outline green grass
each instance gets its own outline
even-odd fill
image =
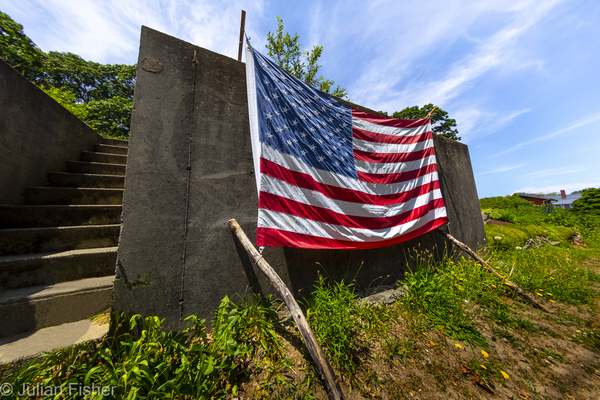
[[[598,293],[593,288],[593,284],[600,281],[600,276],[592,272],[582,264],[582,256],[580,251],[570,246],[561,247],[551,246],[546,246],[539,248],[520,251],[495,252],[494,257],[502,260],[505,264],[496,268],[507,276],[512,272],[510,279],[522,288],[539,297],[551,302],[563,302],[571,304],[586,304]]]
[[[369,367],[371,360],[382,360],[390,370],[420,365],[444,389],[463,375],[442,362],[426,362],[426,354],[442,354],[448,347],[442,335],[488,351],[489,344],[478,328],[482,323],[491,325],[493,336],[490,340],[505,339],[518,351],[535,361],[538,370],[548,365],[544,360],[567,363],[569,357],[547,348],[529,349],[529,335],[561,337],[552,330],[535,325],[516,310],[529,307],[499,279],[476,262],[450,257],[436,262],[427,252],[414,254],[410,263],[417,268],[406,273],[402,283],[407,289],[405,297],[390,305],[368,305],[360,303],[354,293],[353,285],[320,277],[311,296],[305,303],[307,319],[324,351],[342,381],[359,388],[364,396],[378,398],[372,387],[387,388],[389,398],[402,398],[420,388],[421,378],[411,373],[401,380],[380,376]],[[299,349],[309,367],[301,374],[293,376],[289,373],[294,367],[286,357],[282,336],[299,339],[296,333],[282,331],[271,297],[240,298],[237,303],[225,297],[216,311],[211,334],[204,321],[193,316],[188,319],[191,328],[183,333],[164,331],[160,318],[135,316],[115,322],[115,333],[99,344],[89,344],[53,352],[22,367],[0,367],[0,380],[16,387],[42,385],[67,387],[71,383],[101,386],[115,386],[115,398],[188,399],[232,398],[241,395],[238,385],[253,376],[256,387],[249,397],[269,399],[313,399],[315,386],[322,385],[305,349]],[[516,220],[532,222],[526,225],[486,226],[487,237],[501,236],[503,245],[491,245],[486,258],[500,273],[542,300],[579,305],[589,304],[598,293],[594,288],[600,279],[585,266],[593,258],[600,258],[600,230],[593,225],[594,218],[578,219],[571,214],[527,214],[523,212]],[[564,325],[579,328],[567,338],[596,352],[600,347],[600,332],[561,309],[550,317]],[[484,359],[477,354],[468,364],[469,374],[491,385],[504,382],[501,362],[491,358]],[[564,243],[560,245],[517,251],[513,248],[539,234]],[[579,231],[586,242],[586,247],[574,247],[564,240]]]
[[[334,367],[341,372],[353,379],[357,368],[355,360],[357,354],[362,351],[363,346],[361,342],[359,333],[362,329],[359,318],[359,305],[352,285],[345,284],[343,280],[339,282],[334,282],[320,275],[311,297],[305,301],[307,319],[325,353]]]
[[[120,316],[115,323],[115,333],[98,345],[93,344],[56,351],[45,355],[39,360],[32,361],[14,373],[0,374],[0,378],[14,387],[60,386],[68,399],[77,398],[78,392],[69,393],[69,384],[87,386],[114,387],[114,398],[142,399],[147,398],[176,399],[184,398],[205,399],[237,395],[237,376],[245,372],[244,368],[250,359],[260,362],[257,350],[262,349],[265,360],[278,360],[282,346],[280,338],[275,331],[278,325],[277,313],[271,308],[271,298],[255,298],[251,301],[245,300],[238,304],[231,302],[226,296],[216,312],[212,340],[207,339],[205,321],[192,316],[186,319],[194,326],[182,333],[162,330],[162,321],[157,317],[147,317],[142,321],[138,314],[127,320]],[[133,334],[141,324],[140,335]]]
[[[407,309],[425,316],[431,325],[437,330],[442,330],[448,337],[487,349],[489,344],[473,324],[473,320],[481,311],[481,306],[487,306],[498,302],[498,297],[502,292],[500,281],[477,263],[463,259],[457,261],[447,258],[438,264],[433,258],[426,254],[418,254],[415,259],[418,268],[413,272],[407,272],[402,282],[408,289],[406,296],[402,300],[403,306]]]
[[[397,360],[404,362],[414,357],[418,350],[416,341],[411,338],[400,338],[393,336],[384,340],[382,344],[382,347],[385,353],[385,361],[392,365],[397,365]]]
[[[515,225],[503,226],[488,224],[485,228],[489,247],[495,250],[511,250],[518,246],[524,246],[529,239],[539,236],[543,236],[553,241],[559,241],[563,243],[567,242],[569,238],[578,233],[576,229],[572,227],[556,226],[546,224],[540,225]],[[500,237],[500,240],[496,240],[495,237]]]

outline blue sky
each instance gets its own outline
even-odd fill
[[[351,101],[372,109],[393,112],[412,105],[437,104],[456,119],[462,142],[468,144],[479,197],[502,196],[519,191],[534,192],[567,191],[600,186],[600,2],[596,0],[474,1],[407,0],[401,1],[315,1],[254,1],[50,0],[0,0],[0,9],[24,26],[25,32],[43,51],[70,51],[96,63],[137,63],[140,28],[144,25],[236,59],[241,8],[247,11],[246,29],[254,47],[265,53],[266,33],[277,28],[276,16],[283,18],[286,31],[300,34],[300,41],[306,50],[317,44],[324,46],[321,74],[347,89]]]

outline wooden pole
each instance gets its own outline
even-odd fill
[[[241,62],[242,60],[243,41],[245,26],[245,17],[246,13],[243,9],[241,12],[241,20],[240,31],[239,42],[238,61]]]
[[[465,244],[459,241],[455,238],[449,234],[438,229],[435,231],[444,236],[460,248],[466,252],[474,258],[480,263],[484,266],[492,273],[497,276],[501,279],[514,291],[531,302],[535,307],[540,309],[549,313],[553,313],[553,311],[537,301],[534,296],[522,289],[517,285],[502,276],[492,267],[488,264],[478,255]]]
[[[252,244],[244,232],[235,219],[228,220],[228,223],[230,228],[239,240],[244,249],[246,250],[251,259],[261,270],[267,277],[284,301],[288,308],[295,322],[311,356],[322,375],[329,392],[330,399],[339,400],[343,399],[343,394],[339,387],[335,374],[328,360],[318,342],[312,330],[308,324],[298,304],[289,290],[284,283],[273,269],[264,259]]]
[[[439,107],[435,106],[434,107],[428,114],[426,118],[429,118],[432,114],[432,113]]]

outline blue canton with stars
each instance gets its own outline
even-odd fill
[[[358,179],[354,161],[352,142],[352,123],[351,108],[338,100],[313,88],[285,71],[268,58],[251,48],[254,58],[260,141],[281,152],[295,156],[311,167]]]

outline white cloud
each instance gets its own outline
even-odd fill
[[[465,3],[458,2],[440,3],[427,2],[418,6],[423,8],[421,14],[411,12],[412,3],[408,6],[407,14],[411,15],[410,22],[401,21],[404,28],[398,35],[391,35],[394,41],[386,43],[398,48],[397,52],[382,52],[380,57],[376,57],[350,90],[361,104],[367,104],[374,109],[395,110],[401,105],[423,104],[431,102],[442,106],[449,100],[469,89],[475,80],[491,70],[514,70],[529,66],[538,66],[540,61],[527,59],[519,50],[518,41],[553,8],[557,1],[552,1],[492,2]],[[479,41],[472,52],[452,64],[440,79],[429,81],[421,80],[414,82],[403,80],[404,73],[415,60],[451,44],[460,38],[466,37],[469,26],[481,17],[491,13],[512,15],[512,21],[492,35]],[[385,17],[374,24],[379,28],[388,22]],[[397,13],[390,12],[394,17],[394,24],[398,25]],[[391,34],[398,30],[389,26]],[[407,8],[403,2],[399,7]],[[377,29],[377,34],[381,35],[381,30]],[[397,88],[402,84],[406,88]]]
[[[503,167],[488,171],[476,174],[475,176],[480,176],[489,174],[500,173],[508,171],[519,168],[524,166],[526,164],[521,164],[517,165],[508,167]]]
[[[516,118],[523,114],[532,111],[529,109],[525,109],[508,112],[500,112],[482,111],[474,107],[462,107],[451,116],[457,120],[459,134],[462,138],[462,142],[468,143],[475,138],[481,139],[502,129],[510,124]]]
[[[571,169],[557,168],[550,169],[546,169],[522,175],[519,177],[524,178],[537,179],[550,176],[562,175],[566,174],[583,172],[587,170],[586,168]]]
[[[86,0],[23,0],[19,6],[31,13],[38,13],[37,19],[48,21],[48,29],[41,35],[35,35],[35,26],[25,26],[26,32],[44,51],[72,52],[81,56],[85,59],[103,63],[136,63],[141,26],[144,25],[222,54],[237,58],[241,8],[251,13],[257,20],[263,16],[263,0],[217,2],[208,0],[163,1],[155,0],[108,0],[104,1]]]
[[[600,112],[585,117],[576,121],[570,123],[563,127],[548,134],[540,136],[536,138],[520,143],[505,150],[499,153],[494,154],[490,157],[497,157],[519,149],[525,146],[547,140],[566,133],[573,130],[584,126],[589,124],[600,120]]]

